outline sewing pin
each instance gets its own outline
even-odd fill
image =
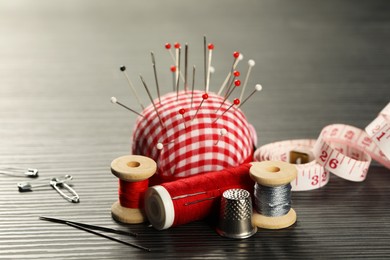
[[[172,80],[173,86],[172,84],[173,88],[173,91],[175,91],[176,87],[176,75],[175,77],[176,73],[176,66],[172,65],[170,68],[170,69],[172,73]]]
[[[207,72],[206,89],[206,93],[210,92],[209,91],[210,78],[211,68],[212,53],[214,48],[214,46],[211,42],[208,46],[209,54],[208,61]]]
[[[161,119],[158,111],[154,102],[153,103],[153,99],[147,86],[142,76],[140,74],[140,78],[146,90],[150,100],[158,117],[160,123],[163,128],[165,128],[165,127]]]
[[[184,115],[186,111],[184,108],[180,108],[182,109],[178,109],[180,110],[178,111],[181,116],[182,116],[183,122],[185,128],[186,130],[186,125]]]
[[[248,69],[244,82],[243,87],[241,91],[240,100],[242,100],[243,96],[244,93],[247,85],[250,73],[252,69],[255,65],[255,61],[253,60],[249,60],[248,63],[249,66]]]
[[[177,64],[177,71],[180,71],[180,64],[181,52],[181,48],[177,48],[176,51],[178,59]],[[176,101],[178,101],[179,85],[180,82],[179,77],[176,77],[176,95],[177,93],[176,97]]]
[[[258,92],[262,90],[262,85],[258,84],[256,84],[255,88],[251,94],[242,102],[241,103],[238,107],[239,109],[252,95],[256,92]]]
[[[226,91],[224,97],[226,97],[230,91],[233,84],[237,78],[238,77],[240,76],[240,72],[236,70],[236,71],[233,72],[233,76],[234,76],[231,81],[228,85],[229,86]]]
[[[156,144],[156,148],[159,150],[162,150],[165,144],[166,145],[171,144],[175,142],[173,141],[169,142],[164,144],[160,142]]]
[[[155,57],[153,52],[151,52],[152,64],[154,72],[155,79],[157,91],[159,101],[160,105],[161,103],[160,91],[159,86],[157,74],[156,67]]]
[[[184,88],[185,92],[187,92],[188,72],[188,45],[186,42],[185,47],[185,68],[184,77],[185,79],[184,84]]]
[[[191,109],[193,106],[193,97],[194,93],[195,77],[195,72],[196,68],[194,64],[193,66],[193,70],[192,83],[192,87],[191,102]]]
[[[235,87],[231,89],[229,93],[227,93],[223,101],[220,106],[215,113],[216,113],[220,110],[222,106],[233,92],[235,88],[240,86],[241,83],[240,80],[235,80],[234,83]]]
[[[120,69],[124,74],[130,87],[131,87],[131,89],[137,100],[137,101],[141,107],[142,110],[146,109],[145,108],[142,103],[135,88],[128,75],[126,71],[126,67],[125,66],[121,66]]]
[[[203,40],[204,54],[204,81],[205,89],[205,93],[209,93],[207,91],[207,47],[206,38],[205,34],[203,38],[204,42]]]
[[[234,99],[233,103],[216,119],[213,123],[216,123],[218,119],[222,117],[233,105],[237,105],[237,107],[240,103],[240,101],[237,97],[236,99]]]
[[[202,95],[202,100],[198,108],[197,109],[195,114],[191,121],[193,121],[196,117],[200,109],[200,108],[205,100],[207,100],[209,96],[207,95],[209,94],[205,93]]]
[[[223,136],[227,134],[227,130],[224,128],[222,128],[219,130],[220,134],[218,139],[214,145],[217,145],[222,138]]]
[[[117,104],[134,113],[142,117],[144,117],[143,115],[130,108],[118,101],[116,97],[111,97],[111,101],[113,104]]]
[[[233,62],[232,67],[220,88],[217,94],[220,95],[226,86],[231,77],[232,74],[239,62],[240,61],[243,59],[243,55],[238,52],[234,52],[233,55],[234,59]]]

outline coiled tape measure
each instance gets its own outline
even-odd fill
[[[257,149],[254,155],[254,161],[274,160],[288,162],[296,164],[298,172],[297,178],[291,182],[293,191],[313,190],[325,186],[329,180],[329,173],[332,173],[342,178],[350,181],[359,182],[365,180],[372,158],[390,170],[390,103],[379,113],[378,117],[367,126],[364,131],[358,128],[352,126],[341,124],[337,124],[329,125],[323,128],[317,140],[311,139],[303,139],[282,141],[265,145]]]

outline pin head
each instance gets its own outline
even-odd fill
[[[179,110],[179,114],[183,115],[186,111],[184,110],[186,109],[182,108]]]
[[[171,72],[176,72],[176,66],[172,65],[170,68]]]
[[[209,94],[205,93],[202,95],[203,100],[207,100],[209,96],[207,95]]]
[[[157,143],[156,147],[158,150],[162,150],[163,148],[163,144],[161,143]]]
[[[251,67],[255,66],[255,61],[251,59],[251,60],[248,61],[248,65]]]
[[[121,71],[125,71],[126,69],[126,67],[125,66],[121,66],[120,69]]]
[[[241,81],[239,80],[235,80],[234,83],[235,86],[237,87],[241,85]]]
[[[237,59],[238,57],[239,59],[240,53],[236,51],[236,52],[233,53],[233,57]]]
[[[240,100],[237,98],[236,99],[235,98],[233,102],[235,105],[239,105],[240,104]]]
[[[255,87],[256,91],[261,91],[262,89],[262,85],[258,84],[257,83]]]
[[[227,134],[227,130],[225,128],[221,128],[223,129],[220,129],[220,133],[222,136]]]
[[[111,102],[113,103],[117,103],[117,98],[115,97],[111,97]]]
[[[236,71],[233,72],[233,74],[235,77],[239,77],[240,76],[240,72],[236,70]]]
[[[165,46],[165,48],[169,50],[171,48],[171,44],[170,43],[166,43]]]
[[[208,43],[208,48],[209,50],[213,50],[214,48],[214,44],[210,43],[209,45]]]
[[[174,48],[177,49],[181,48],[180,42],[179,44],[177,41],[174,45]]]

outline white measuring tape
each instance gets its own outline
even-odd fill
[[[297,178],[291,182],[293,191],[313,190],[322,187],[328,183],[330,172],[340,177],[351,181],[360,182],[366,178],[369,166],[372,158],[386,167],[390,169],[390,102],[380,113],[376,119],[365,128],[366,132],[353,126],[338,124],[330,125],[325,127],[317,140],[310,139],[282,141],[265,145],[257,149],[254,155],[254,161],[272,160],[289,162],[296,164],[298,172]]]

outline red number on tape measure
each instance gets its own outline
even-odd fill
[[[344,137],[349,140],[351,140],[354,136],[355,135],[353,131],[349,130],[345,135]]]
[[[319,176],[318,175],[314,175],[312,178],[312,180],[311,184],[314,186],[318,184],[319,180]]]
[[[372,143],[372,141],[369,137],[365,137],[362,142],[363,145],[368,146]]]
[[[322,174],[322,182],[326,182],[327,178],[327,174],[328,174],[325,170]]]
[[[320,157],[320,158],[324,163],[326,160],[328,155],[326,151],[322,151],[322,153]]]
[[[385,134],[385,132],[382,132],[380,136],[379,136],[375,138],[379,141],[381,141],[381,139]]]
[[[329,164],[330,168],[334,169],[337,168],[339,161],[336,159],[331,159],[329,162]]]

